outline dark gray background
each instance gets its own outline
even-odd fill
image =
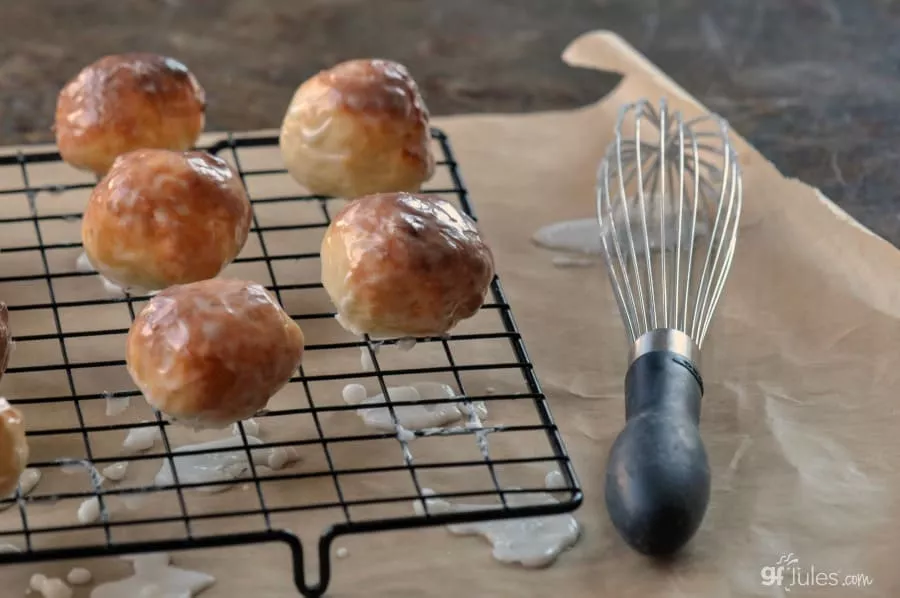
[[[350,57],[379,56],[406,62],[419,82],[433,113],[524,111],[572,107],[596,100],[616,83],[613,77],[566,68],[558,58],[563,47],[578,34],[598,27],[616,30],[702,101],[723,116],[787,174],[815,184],[868,227],[900,246],[900,210],[895,199],[900,178],[900,2],[872,0],[78,0],[0,0],[0,144],[48,141],[57,91],[81,67],[106,53],[144,50],[170,54],[186,62],[198,76],[210,96],[208,128],[238,130],[277,127],[295,86],[318,69]]]

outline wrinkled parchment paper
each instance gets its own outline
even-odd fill
[[[572,112],[441,118],[435,123],[449,134],[483,229],[494,247],[497,267],[587,496],[576,516],[584,527],[581,542],[548,570],[532,571],[497,564],[482,539],[453,537],[442,528],[341,539],[350,555],[334,562],[333,596],[516,596],[718,598],[753,596],[900,596],[900,573],[897,568],[900,474],[900,420],[896,394],[900,384],[900,252],[863,229],[812,188],[785,177],[736,135],[744,173],[745,209],[734,267],[704,349],[703,364],[706,385],[701,426],[712,467],[713,492],[706,521],[682,556],[668,565],[655,564],[627,549],[608,521],[601,492],[607,453],[624,420],[622,385],[628,347],[603,268],[555,268],[552,253],[533,245],[529,238],[539,227],[559,220],[593,216],[595,169],[610,138],[618,106],[642,96],[667,99],[690,116],[703,108],[614,34],[597,32],[578,37],[563,54],[571,65],[620,72],[626,77],[613,93],[597,103]],[[203,595],[211,598],[254,594],[274,598],[294,596],[285,550],[247,549],[184,554],[176,562],[218,575],[220,583]],[[64,565],[0,568],[4,586],[22,588],[31,572],[65,573]],[[793,553],[780,585],[764,585],[767,568]],[[864,574],[872,581],[868,588],[828,585],[850,574]],[[122,574],[125,566],[117,562],[93,565],[101,578]],[[222,494],[222,501],[246,500],[246,494]],[[810,578],[815,587],[787,586]]]

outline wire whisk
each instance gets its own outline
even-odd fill
[[[699,528],[708,505],[710,489],[708,458],[698,429],[703,385],[700,369],[700,352],[733,262],[742,206],[742,186],[739,159],[729,140],[727,121],[712,114],[686,120],[679,111],[670,111],[664,99],[657,108],[644,99],[621,108],[614,137],[598,170],[597,201],[600,239],[611,284],[630,344],[629,364],[625,379],[626,425],[613,444],[607,466],[605,497],[610,516],[619,533],[634,549],[649,555],[669,554],[681,548]]]
[[[613,289],[631,344],[648,331],[664,327],[679,330],[691,337],[698,348],[702,347],[733,260],[742,204],[741,172],[737,156],[728,139],[728,122],[712,114],[685,121],[680,112],[670,113],[664,100],[658,110],[645,99],[623,107],[617,120],[615,141],[611,143],[599,170],[597,202],[602,244]]]

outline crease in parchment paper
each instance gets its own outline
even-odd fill
[[[821,408],[808,403],[785,401],[787,394],[766,392],[765,409],[768,424],[784,458],[793,467],[797,474],[799,500],[813,508],[805,510],[810,524],[820,533],[828,531],[841,538],[848,532],[859,532],[883,520],[886,506],[882,487],[868,476],[845,448],[834,439],[803,422],[811,417],[806,411]],[[823,504],[833,508],[822,509]]]
[[[603,377],[600,373],[591,371],[575,372],[568,380],[560,380],[553,377],[544,382],[544,387],[551,391],[562,391],[581,399],[618,400],[624,400],[624,390],[623,381],[611,383]]]
[[[741,496],[751,511],[744,516],[748,524],[744,532],[724,541],[726,571],[734,588],[743,596],[781,596],[782,589],[760,586],[759,567],[773,565],[780,556],[792,552],[798,555],[808,568],[811,560],[819,570],[864,570],[865,566],[856,549],[858,539],[889,523],[887,512],[889,496],[882,484],[857,461],[846,447],[815,425],[829,405],[819,405],[792,397],[783,387],[762,383],[755,392],[744,391],[747,403],[755,400],[748,395],[760,396],[764,428],[754,427],[740,444],[732,459],[740,461],[750,449],[757,452],[754,465],[742,472],[749,477],[734,491],[748,493]],[[741,457],[742,446],[748,443],[752,446]],[[730,384],[740,394],[742,386]]]
[[[753,440],[751,436],[745,434],[741,436],[740,442],[728,464],[727,468],[724,473],[720,476],[718,481],[721,482],[722,487],[730,489],[732,481],[738,473],[741,462],[752,446]]]

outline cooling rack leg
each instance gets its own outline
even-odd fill
[[[334,538],[334,533],[330,531],[323,534],[320,538],[318,546],[318,567],[319,571],[318,578],[314,584],[308,583],[305,572],[303,548],[301,541],[297,536],[289,532],[282,532],[278,534],[280,540],[289,546],[292,554],[294,583],[299,592],[306,598],[318,598],[324,595],[330,582],[331,574],[330,547]]]

